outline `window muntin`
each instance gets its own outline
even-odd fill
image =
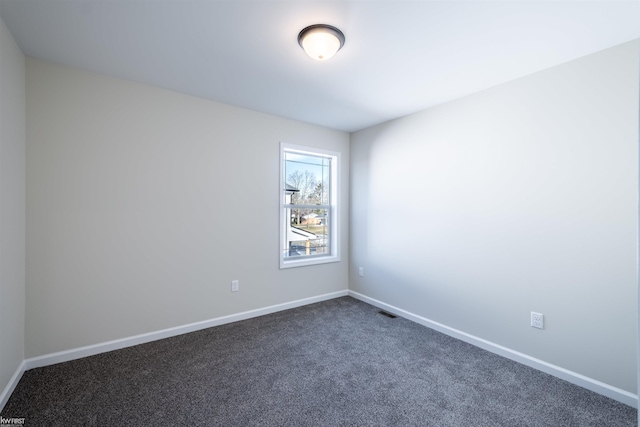
[[[282,143],[281,148],[281,237],[280,264],[282,268],[337,261],[339,260],[337,240],[337,185],[338,153]]]

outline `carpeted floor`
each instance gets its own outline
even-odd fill
[[[635,409],[398,317],[394,319],[379,314],[377,308],[348,297],[337,299],[69,362],[26,371],[2,413],[1,417],[24,417],[27,426],[430,426],[637,426],[637,413]]]

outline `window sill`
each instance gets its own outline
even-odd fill
[[[331,263],[340,261],[340,257],[336,255],[337,256],[326,256],[310,258],[280,260],[280,269],[283,269],[315,265]]]

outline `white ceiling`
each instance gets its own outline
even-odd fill
[[[333,1],[93,0],[0,0],[0,16],[26,55],[189,94],[237,106],[347,131],[353,131],[421,110],[640,37],[640,2],[634,1]],[[297,44],[297,34],[302,28],[320,22],[340,27],[347,39],[344,48],[330,61],[318,62],[307,57]]]

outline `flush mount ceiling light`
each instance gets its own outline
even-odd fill
[[[345,40],[345,36],[338,28],[324,24],[315,24],[305,28],[298,34],[298,42],[308,55],[314,59],[322,61],[331,58],[344,44]]]

